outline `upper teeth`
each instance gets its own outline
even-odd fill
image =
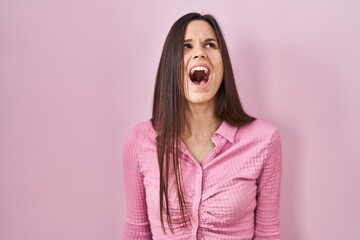
[[[201,66],[198,66],[191,69],[191,74],[195,73],[193,72],[196,71],[205,71],[206,75],[207,74],[209,73],[209,69],[205,67]]]

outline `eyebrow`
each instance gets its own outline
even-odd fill
[[[203,41],[205,42],[214,42],[212,41],[217,42],[217,40],[213,38],[208,38]],[[183,42],[191,42],[194,40],[190,39],[187,39]]]

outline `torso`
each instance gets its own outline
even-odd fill
[[[124,160],[126,172],[130,178],[126,178],[128,189],[132,195],[128,200],[134,208],[129,208],[129,222],[146,227],[154,239],[239,239],[248,240],[253,239],[257,228],[269,236],[275,236],[280,239],[278,235],[279,184],[281,172],[281,157],[280,140],[277,129],[261,120],[257,120],[240,128],[232,126],[224,122],[215,133],[204,142],[197,138],[190,137],[183,139],[183,143],[190,147],[181,148],[181,175],[185,200],[191,222],[191,228],[175,228],[175,235],[164,235],[160,223],[159,189],[160,187],[158,162],[156,146],[156,133],[150,122],[142,123],[133,131],[126,147],[130,152]],[[171,207],[174,226],[181,223],[181,218],[176,189],[170,186],[169,191],[169,203]],[[260,224],[256,225],[256,221],[270,223],[266,225]],[[266,172],[264,169],[266,161],[268,163]],[[195,159],[202,164],[196,164]]]
[[[208,139],[201,141],[194,138],[189,138],[185,140],[184,141],[189,151],[197,162],[201,164],[202,161],[208,156],[210,152],[214,149],[215,145],[211,140],[212,139]]]

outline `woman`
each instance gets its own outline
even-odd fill
[[[191,13],[183,16],[174,23],[165,41],[156,78],[152,119],[136,126],[129,135],[126,142],[124,154],[124,170],[127,205],[127,212],[124,235],[125,239],[280,239],[279,218],[281,163],[281,151],[279,131],[271,125],[247,115],[242,108],[237,92],[230,59],[223,35],[217,22],[211,15],[201,15],[197,13]]]

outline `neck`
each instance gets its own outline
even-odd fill
[[[199,139],[210,138],[219,126],[221,124],[221,120],[216,117],[215,112],[215,108],[214,104],[202,105],[198,105],[188,104],[185,113],[185,126],[184,133],[183,137],[185,140],[191,137],[194,137]]]

